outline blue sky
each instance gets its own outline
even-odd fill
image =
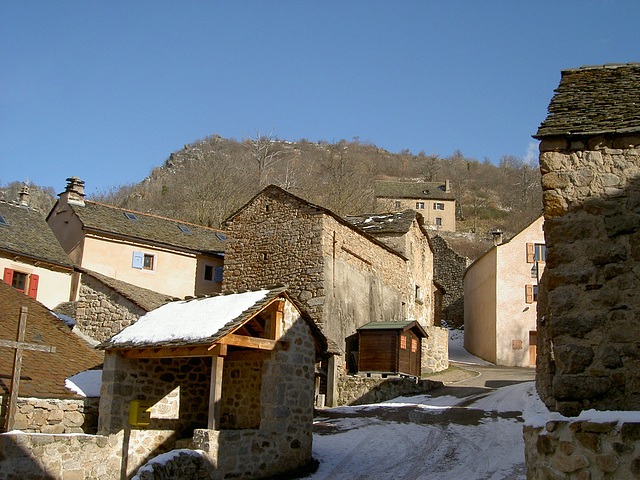
[[[544,116],[563,69],[589,64],[640,61],[640,3],[636,0],[478,1],[174,1],[0,1],[0,183],[24,179],[62,191],[67,177],[74,175],[85,180],[88,192],[140,181],[183,145],[215,133],[239,140],[260,130],[288,140],[336,140],[358,138],[394,152],[406,149],[449,156],[458,148],[465,156],[497,162],[503,153],[523,158],[538,144],[531,138]]]

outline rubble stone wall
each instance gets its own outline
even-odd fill
[[[389,400],[404,395],[425,393],[431,390],[442,386],[442,382],[408,377],[391,377],[383,378],[380,376],[371,377],[357,376],[345,376],[338,379],[338,405],[342,406],[349,405],[359,405],[377,403]]]
[[[464,288],[463,277],[466,270],[470,263],[469,259],[458,254],[453,250],[442,236],[438,235],[432,235],[431,240],[434,251],[434,280],[444,288],[445,292],[443,296],[442,313],[442,323],[451,328],[461,328],[464,323]]]
[[[76,327],[79,331],[97,341],[102,342],[107,340],[137,320],[140,316],[144,315],[146,311],[120,295],[108,289],[87,275],[83,275],[75,311]]]
[[[568,416],[574,416],[584,409],[617,410],[640,410],[640,295],[640,148],[640,135],[630,136],[600,136],[570,141],[564,138],[546,139],[540,143],[540,161],[544,194],[545,232],[547,259],[544,281],[546,302],[540,306],[538,320],[538,360],[537,383],[540,396],[551,409]]]
[[[79,433],[95,433],[97,429],[98,409],[99,398],[71,399],[51,399],[23,398],[18,398],[14,429],[30,433],[60,434]],[[4,425],[4,410],[0,416],[0,431]],[[0,405],[4,406],[7,399],[0,396]]]
[[[605,479],[630,480],[640,478],[640,423],[622,422],[595,422],[574,419],[547,422],[545,427],[524,426],[524,435],[526,454],[527,476],[528,480],[567,479]]]
[[[422,375],[443,371],[449,368],[448,344],[449,336],[449,329],[442,327],[430,326],[425,329],[429,337],[422,340]]]

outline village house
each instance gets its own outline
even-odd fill
[[[52,310],[58,303],[69,301],[73,270],[72,261],[62,248],[51,231],[42,215],[38,212],[28,207],[26,198],[29,193],[23,187],[20,204],[16,204],[0,201],[0,268],[3,280],[25,294],[39,301]]]
[[[84,182],[76,177],[70,177],[65,189],[47,217],[47,221],[59,242],[72,260],[78,266],[94,272],[173,297],[181,297],[219,292],[221,288],[225,235],[222,231],[171,219],[101,204],[84,199]],[[76,299],[79,283],[76,279],[73,289],[72,301]]]
[[[0,402],[2,414],[0,418],[0,430],[18,430],[37,433],[95,433],[97,426],[97,400],[88,398],[65,386],[68,378],[87,370],[100,368],[103,361],[103,354],[94,350],[80,338],[71,332],[70,328],[42,304],[0,281]],[[15,407],[10,410],[9,397],[12,381],[18,381],[18,388],[14,393]],[[23,307],[27,307],[24,313],[25,327],[21,342],[16,340],[19,336],[19,327]],[[14,370],[14,358],[18,349],[22,360],[19,373]],[[1,461],[10,455],[0,453],[0,472],[4,469]],[[26,471],[23,478],[34,478]]]
[[[544,221],[543,217],[539,217],[507,242],[496,245],[486,252],[469,266],[464,276],[464,345],[467,351],[483,359],[498,365],[524,367],[536,365],[536,344],[537,332],[536,323],[538,292],[538,283],[543,273],[546,259],[543,227]]]
[[[536,384],[539,395],[551,411],[549,416],[527,423],[524,432],[528,479],[569,478],[638,478],[640,474],[638,423],[640,412],[640,295],[640,102],[640,63],[580,67],[563,71],[559,85],[535,137],[540,140],[540,166],[542,177],[547,262],[539,293],[538,310],[538,358]]]
[[[402,211],[406,209],[412,209],[423,215],[427,228],[456,232],[456,201],[451,188],[451,184],[448,179],[444,184],[437,182],[415,182],[375,181],[376,210],[385,212],[394,211]]]
[[[357,372],[358,340],[357,329],[372,321],[398,321],[415,320],[423,326],[433,345],[429,348],[423,343],[423,368],[447,369],[447,330],[434,326],[434,287],[432,279],[432,251],[420,214],[400,212],[385,218],[392,223],[403,223],[400,227],[379,230],[380,238],[374,235],[376,221],[374,217],[360,218],[356,223],[373,228],[366,230],[322,207],[314,205],[273,185],[267,187],[227,220],[227,242],[223,288],[247,288],[265,285],[276,281],[287,285],[289,294],[305,309],[327,337],[342,351],[342,357],[329,357],[329,364],[323,366],[327,373],[327,405],[337,405],[337,376]]]
[[[282,286],[222,295],[218,294],[169,303],[149,313],[100,346],[105,352],[98,435],[69,437],[36,437],[18,433],[0,436],[1,472],[21,472],[24,465],[37,464],[52,478],[91,478],[112,479],[129,478],[149,460],[176,447],[193,449],[189,454],[172,456],[173,472],[182,470],[191,457],[197,457],[196,468],[208,478],[261,478],[304,466],[311,461],[312,429],[316,366],[327,353],[328,343],[315,324],[290,298]],[[32,454],[6,455],[17,446]],[[33,458],[38,447],[44,451],[42,458]]]

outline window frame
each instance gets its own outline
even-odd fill
[[[423,211],[425,208],[425,202],[416,201],[416,210],[422,209]]]

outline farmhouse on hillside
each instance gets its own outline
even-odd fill
[[[65,189],[47,217],[47,221],[61,245],[76,265],[109,277],[174,297],[181,297],[213,293],[221,290],[222,269],[225,234],[219,230],[157,216],[101,204],[84,199],[84,182],[76,177],[70,177]],[[75,299],[78,286],[76,281],[73,298]]]

